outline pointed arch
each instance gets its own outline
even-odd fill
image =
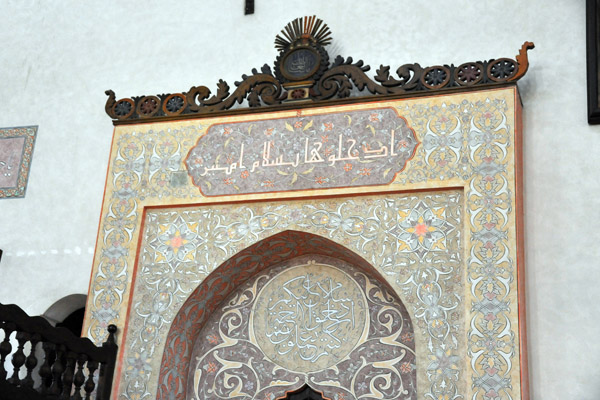
[[[158,384],[157,399],[186,399],[186,393],[188,389],[189,371],[194,344],[207,320],[224,300],[228,298],[240,285],[268,268],[305,255],[323,256],[338,259],[351,265],[377,281],[391,293],[396,293],[379,272],[369,263],[357,254],[345,247],[326,238],[306,232],[288,230],[266,238],[242,250],[223,263],[208,275],[191,294],[182,306],[174,319],[167,336],[161,364]]]

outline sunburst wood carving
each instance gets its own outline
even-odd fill
[[[315,16],[298,18],[287,24],[280,34],[275,37],[275,46],[278,51],[283,51],[296,42],[301,40],[306,45],[310,39],[313,43],[324,47],[332,42],[330,29],[323,21]]]

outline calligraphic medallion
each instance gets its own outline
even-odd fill
[[[338,363],[352,351],[363,335],[368,319],[367,302],[361,289],[356,281],[338,268],[314,262],[310,264],[289,268],[278,274],[267,283],[258,295],[253,310],[253,321],[251,325],[256,342],[266,356],[275,363],[288,370],[307,373],[325,369]]]
[[[414,155],[418,144],[414,131],[395,109],[388,108],[375,109],[313,115],[302,115],[286,118],[211,125],[190,151],[185,161],[188,172],[196,186],[207,196],[226,195],[389,184]]]
[[[292,51],[285,56],[282,63],[281,72],[287,79],[294,80],[299,80],[306,79],[313,75],[317,71],[320,66],[320,60],[321,58],[315,50],[310,48],[300,48]]]

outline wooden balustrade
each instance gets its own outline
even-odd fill
[[[110,396],[117,351],[114,335],[117,329],[115,325],[108,325],[108,336],[106,342],[100,347],[95,346],[89,339],[77,337],[65,328],[52,327],[43,317],[30,317],[22,309],[15,305],[4,305],[0,303],[0,400],[40,400],[45,399],[108,400]]]

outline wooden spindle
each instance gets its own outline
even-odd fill
[[[62,391],[62,382],[61,378],[65,367],[64,359],[65,347],[64,345],[57,345],[56,348],[56,357],[54,362],[52,366],[52,384],[48,392],[53,395],[60,395]]]
[[[44,353],[44,359],[39,371],[39,374],[41,378],[41,383],[39,391],[42,395],[46,394],[51,386],[52,382],[52,367],[56,356],[55,349],[55,344],[48,342],[42,342],[42,349]]]
[[[7,371],[5,368],[5,361],[7,357],[12,351],[12,346],[10,342],[10,336],[16,328],[15,323],[6,322],[2,321],[0,327],[4,331],[5,335],[3,340],[0,344],[0,380],[6,380],[7,376]]]
[[[90,400],[96,386],[94,380],[94,376],[95,372],[98,367],[98,362],[94,361],[88,361],[87,365],[88,373],[88,377],[84,386],[85,394],[85,400]]]
[[[39,334],[34,334],[30,336],[30,342],[31,346],[29,354],[26,359],[25,363],[26,371],[26,375],[22,382],[23,385],[29,387],[33,388],[34,383],[33,376],[33,369],[37,366],[38,362],[35,352],[36,352],[36,347],[41,338]]]
[[[76,353],[69,351],[66,355],[66,361],[65,370],[62,375],[62,394],[60,398],[69,399],[72,389],[72,385],[74,378],[75,369],[75,365],[77,357]]]
[[[74,391],[73,399],[78,400],[82,400],[81,391],[82,387],[85,382],[85,376],[83,371],[84,369],[84,365],[87,361],[88,357],[84,354],[80,354],[77,360],[77,371],[75,375],[74,382],[73,382],[75,387]]]
[[[27,342],[29,338],[29,334],[21,331],[17,331],[16,337],[18,344],[17,351],[13,354],[12,358],[13,370],[13,374],[9,381],[12,384],[17,385],[21,384],[21,380],[19,376],[20,370],[26,361],[26,357],[24,351],[24,347]]]

